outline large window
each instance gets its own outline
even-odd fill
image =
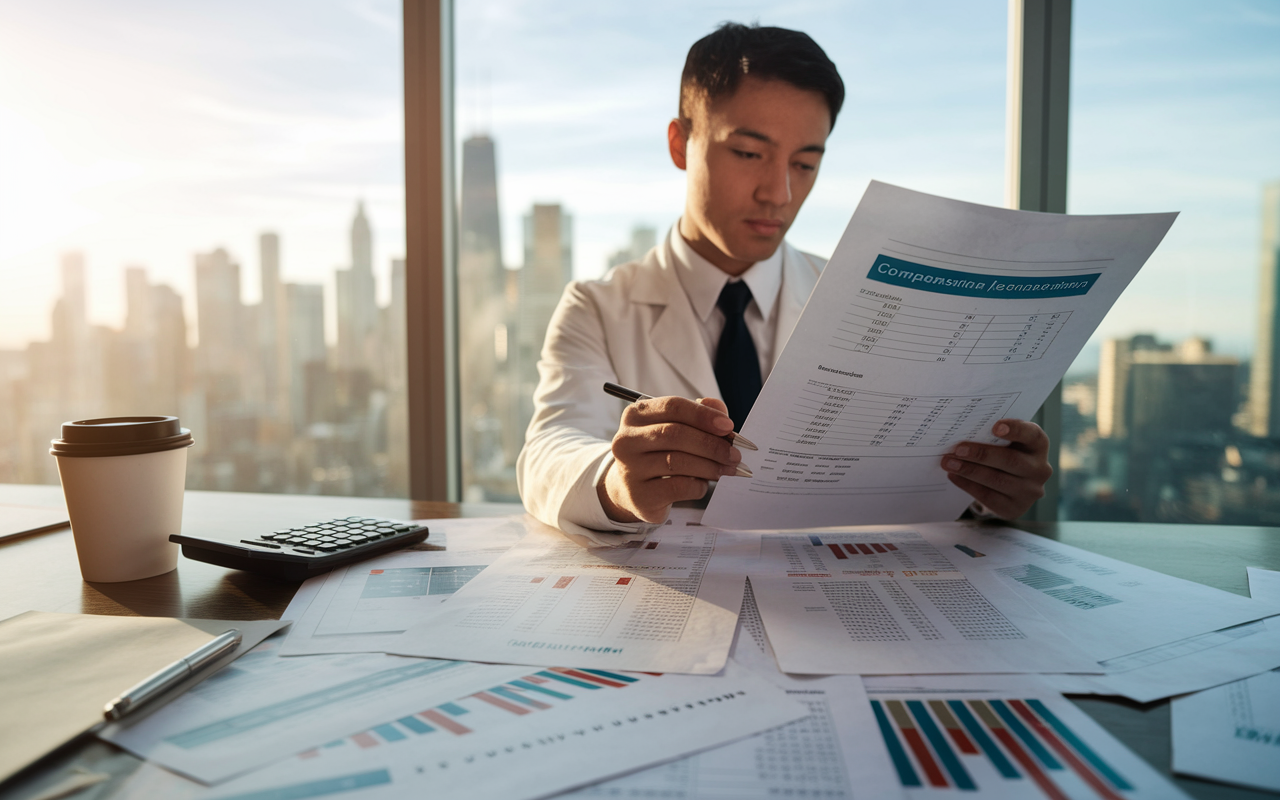
[[[1006,67],[1006,5],[918,3],[909,12],[888,4],[821,3],[800,9],[732,12],[724,4],[661,2],[656,4],[473,1],[456,4],[456,127],[459,191],[458,288],[462,482],[464,499],[516,499],[515,463],[531,413],[537,361],[547,321],[567,280],[599,277],[612,265],[640,257],[669,231],[683,209],[684,180],[667,155],[666,125],[676,112],[679,78],[689,46],[727,18],[807,31],[839,66],[849,97],[828,145],[817,184],[788,238],[796,247],[829,257],[869,179],[999,206],[1003,197]]]
[[[1277,302],[1280,232],[1280,50],[1276,47],[1280,16],[1274,3],[1252,0],[1232,4],[1107,2],[1088,0],[1075,3],[1069,192],[1070,213],[1182,212],[1168,236],[1120,300],[1069,373],[1063,391],[1063,517],[1073,519],[1255,524],[1280,524],[1280,306]]]
[[[403,118],[400,5],[394,2],[157,4],[128,0],[112,2],[6,3],[0,17],[0,482],[57,482],[48,444],[65,420],[132,414],[177,414],[194,435],[187,486],[199,489],[404,496],[408,492],[405,377]]]

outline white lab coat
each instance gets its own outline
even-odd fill
[[[700,322],[676,273],[676,264],[668,237],[641,260],[616,267],[600,280],[569,283],[549,324],[539,364],[540,381],[534,396],[534,412],[517,465],[518,486],[526,509],[544,523],[595,539],[589,530],[635,531],[636,527],[611,523],[602,513],[594,489],[613,459],[610,448],[625,403],[602,392],[603,382],[614,382],[654,396],[720,397],[713,364],[704,345]],[[783,243],[783,273],[773,354],[780,355],[826,262]]]

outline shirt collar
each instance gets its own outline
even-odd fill
[[[705,324],[716,307],[720,292],[731,277],[694,251],[679,232],[680,224],[678,220],[669,233],[670,246],[675,257],[677,275],[696,313]],[[764,320],[768,321],[776,303],[782,279],[783,246],[780,245],[769,258],[755,263],[739,277],[747,284]]]

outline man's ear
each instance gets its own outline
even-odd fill
[[[681,170],[686,170],[686,151],[688,143],[688,123],[677,118],[670,121],[668,128],[668,138],[669,152],[674,165]]]

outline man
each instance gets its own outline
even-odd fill
[[[740,426],[792,330],[825,262],[791,247],[783,238],[814,184],[827,139],[844,99],[844,86],[832,62],[807,34],[781,29],[726,24],[691,47],[682,77],[678,118],[668,124],[668,148],[674,165],[688,174],[685,212],[666,238],[642,260],[617,267],[601,280],[569,284],[547,330],[533,415],[517,468],[524,505],[539,519],[569,532],[634,532],[647,523],[662,523],[673,502],[702,498],[712,480],[741,473],[741,453],[723,437]],[[992,429],[1009,447],[964,442],[941,461],[951,481],[974,497],[981,511],[1010,519],[1023,514],[1040,495],[1050,474],[1047,435],[1034,423],[1005,419]],[[601,392],[607,380],[657,397],[624,407]]]

